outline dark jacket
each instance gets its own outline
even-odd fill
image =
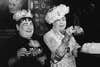
[[[16,61],[16,63],[11,67],[17,67],[21,66],[24,67],[22,66],[27,67],[34,67],[32,66],[37,67],[49,67],[50,65],[50,52],[43,41],[42,37],[36,36],[37,35],[33,36],[34,41],[35,40],[38,40],[41,45],[41,47],[43,51],[39,56],[35,57],[30,56],[26,57],[22,57],[21,59]],[[17,58],[17,53],[18,49],[22,48],[23,47],[28,49],[29,48],[31,47],[29,45],[28,47],[29,40],[28,40],[24,38],[23,38],[17,34],[18,35],[11,37],[13,38],[8,39],[6,43],[5,41],[5,44],[3,48],[2,47],[3,52],[2,50],[3,55],[2,53],[2,59],[0,59],[0,60],[4,61],[2,63],[3,67],[9,67],[8,64],[8,60],[11,58]],[[47,58],[45,65],[41,65],[41,64],[38,60],[37,62],[37,58],[43,56],[44,54]]]

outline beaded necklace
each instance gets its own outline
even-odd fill
[[[64,36],[61,32],[56,30],[57,29],[52,29],[53,33],[56,35],[57,39],[61,40],[65,37]]]

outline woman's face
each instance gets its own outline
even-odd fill
[[[63,17],[62,18],[58,20],[55,22],[54,21],[54,25],[56,28],[57,29],[60,31],[64,30],[66,26],[66,19],[67,18]]]
[[[25,38],[31,38],[33,34],[34,30],[33,24],[31,20],[27,19],[20,22],[22,23],[18,26],[17,27],[18,30],[20,35]]]

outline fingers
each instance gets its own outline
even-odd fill
[[[18,50],[17,53],[17,57],[25,56],[26,52],[27,54],[27,49],[26,48],[22,48]]]
[[[82,27],[78,26],[75,26],[74,29],[76,30],[77,34],[79,34],[83,32],[84,32]]]

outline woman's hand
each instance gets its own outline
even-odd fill
[[[74,28],[75,32],[73,33],[80,34],[84,32],[82,27],[78,26],[74,26]]]
[[[72,35],[72,33],[76,34],[80,34],[84,32],[83,28],[79,26],[71,26],[67,28],[66,31],[69,35]]]
[[[27,55],[28,52],[26,48],[22,48],[18,50],[17,52],[17,56],[19,59],[22,55],[23,56]]]
[[[36,56],[42,53],[42,49],[38,48],[32,48],[31,47],[30,52],[32,55],[32,56]]]

